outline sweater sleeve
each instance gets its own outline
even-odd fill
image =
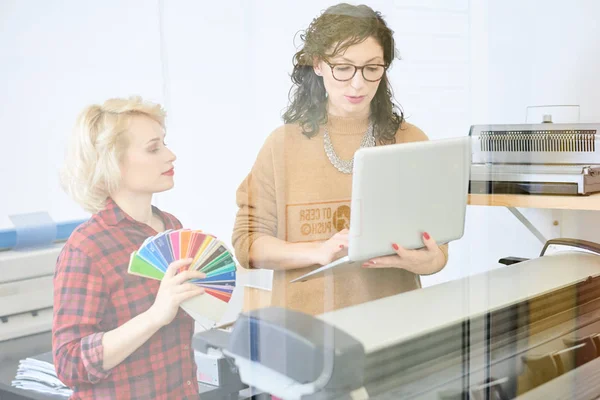
[[[277,208],[274,163],[273,142],[273,134],[265,142],[258,155],[250,172],[239,186],[236,195],[236,201],[238,208],[232,236],[232,243],[236,257],[241,266],[247,268],[252,268],[249,261],[249,252],[252,245],[258,238],[267,235],[277,237]]]

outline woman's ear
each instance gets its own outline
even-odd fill
[[[321,66],[320,68],[321,63],[319,59],[316,57],[314,57],[313,60],[313,67],[314,71],[317,76],[322,76],[322,75]]]

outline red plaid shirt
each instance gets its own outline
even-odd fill
[[[131,253],[139,248],[145,239],[158,233],[150,227],[134,220],[109,199],[105,209],[77,228],[70,237],[58,259],[54,280],[53,350],[55,367],[59,379],[74,390],[73,399],[199,399],[199,393],[194,356],[191,341],[194,329],[194,321],[181,308],[172,323],[162,328],[121,363],[108,371],[103,370],[103,334],[120,326],[146,310],[153,304],[160,282],[128,274],[127,270]],[[154,212],[162,217],[166,229],[180,229],[182,224],[174,217],[155,208]]]

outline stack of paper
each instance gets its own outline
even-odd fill
[[[184,302],[181,306],[187,313],[198,321],[209,321],[213,326],[220,321],[226,310],[236,284],[236,267],[233,256],[224,243],[212,235],[198,231],[183,229],[179,230],[168,230],[147,239],[138,250],[131,254],[128,272],[132,274],[158,280],[163,278],[169,264],[179,259],[192,258],[192,264],[187,268],[206,273],[205,279],[196,279],[191,282],[205,289],[205,294],[193,298]]]
[[[72,391],[58,379],[52,361],[52,357],[51,353],[45,353],[35,358],[27,358],[20,361],[15,378],[12,382],[12,386],[20,389],[29,390],[67,397],[71,396]]]

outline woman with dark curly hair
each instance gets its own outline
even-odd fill
[[[347,251],[351,193],[353,154],[362,147],[427,140],[427,136],[418,128],[405,121],[402,113],[393,102],[392,91],[386,74],[392,63],[395,49],[392,31],[379,13],[364,5],[354,6],[345,3],[330,7],[310,24],[302,36],[304,45],[295,55],[289,106],[283,116],[285,125],[274,131],[266,140],[251,171],[239,187],[237,193],[238,211],[232,239],[237,258],[243,267],[274,269],[272,305],[290,308],[314,315],[419,288],[421,275],[439,272],[447,263],[447,245],[440,246],[425,232],[423,236],[424,247],[417,250],[407,250],[396,244],[389,244],[398,255],[376,258],[365,263],[364,268],[343,274],[323,277],[302,283],[289,284],[291,280],[345,255]]]

